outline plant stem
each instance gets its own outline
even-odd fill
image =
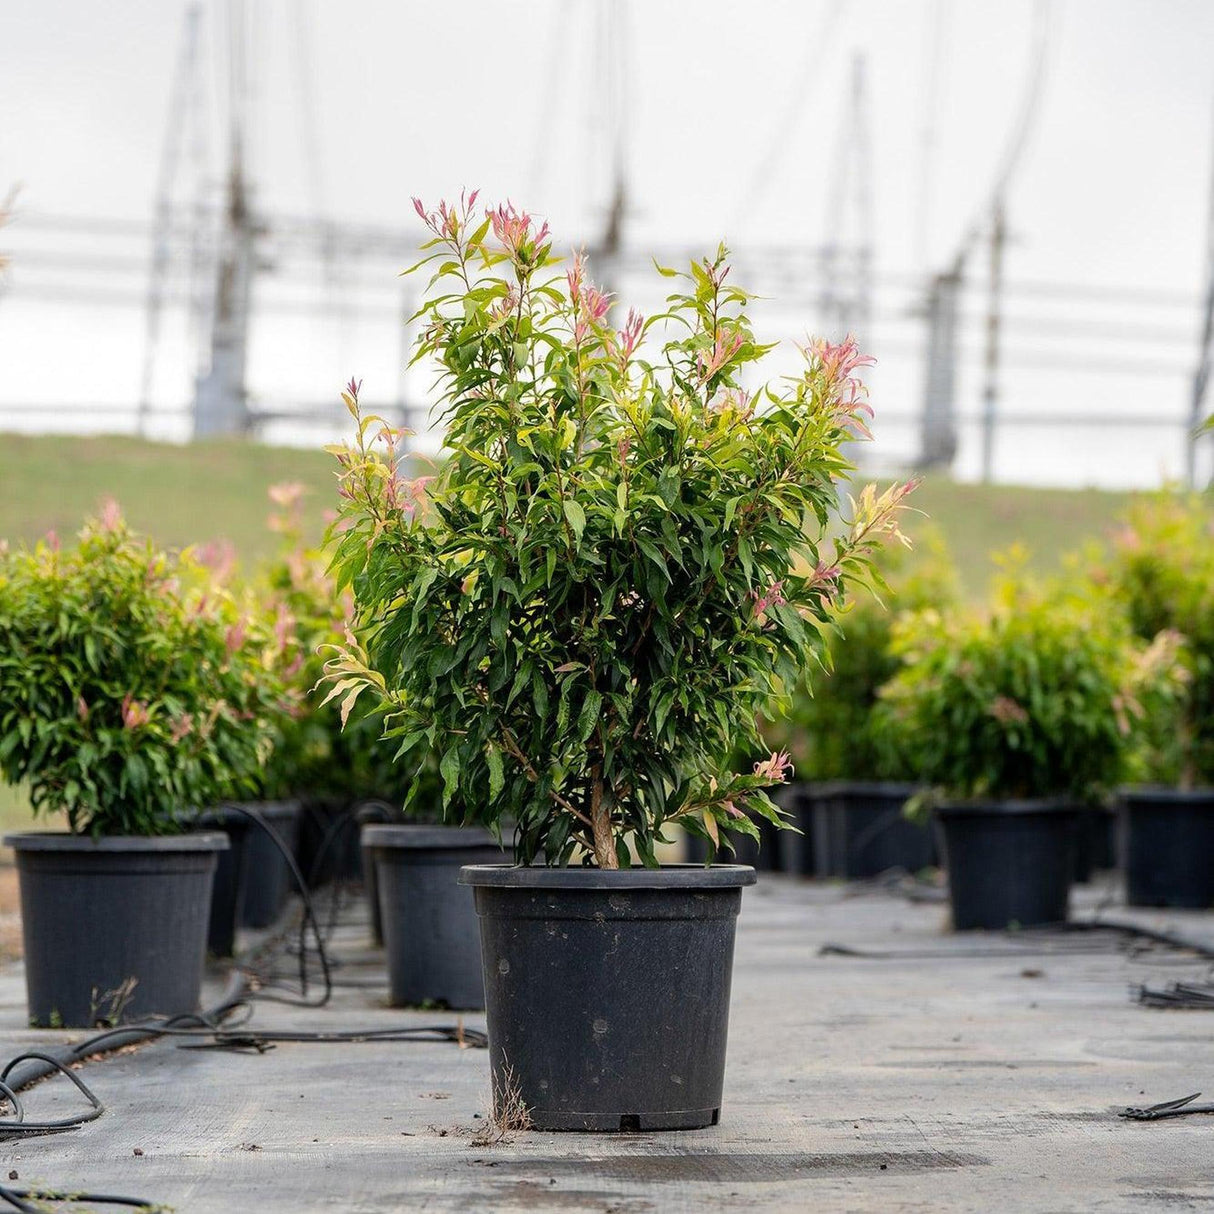
[[[619,866],[611,825],[609,804],[604,797],[604,789],[600,767],[596,765],[591,771],[590,817],[593,836],[593,847],[596,864],[601,869],[616,870]]]

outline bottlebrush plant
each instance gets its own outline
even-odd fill
[[[303,796],[351,801],[372,796],[404,800],[400,768],[392,763],[393,746],[381,738],[382,720],[376,713],[358,710],[343,727],[337,704],[324,702],[324,693],[316,688],[323,675],[324,651],[342,642],[353,607],[349,594],[339,595],[326,569],[326,557],[306,544],[303,511],[304,486],[294,482],[273,485],[268,492],[275,509],[268,520],[270,528],[282,538],[278,553],[259,571],[258,592],[279,636],[294,636],[295,644],[283,650],[282,678],[295,694],[294,711],[280,723],[274,748],[263,770],[260,794],[269,799]]]
[[[744,314],[749,295],[731,282],[724,248],[680,275],[665,312],[645,319],[632,310],[618,329],[609,321],[610,298],[592,284],[582,256],[555,273],[548,228],[507,204],[480,216],[475,193],[432,213],[415,203],[432,236],[420,265],[433,268],[416,356],[439,366],[449,456],[432,482],[402,481],[396,470],[397,430],[361,411],[353,381],[344,396],[357,427],[354,446],[338,448],[341,499],[333,565],[339,586],[354,589],[357,641],[329,662],[330,694],[347,710],[367,691],[382,701],[403,762],[436,751],[447,803],[454,799],[470,822],[516,821],[518,860],[618,868],[638,858],[651,867],[666,823],[678,822],[717,845],[723,829],[758,835],[752,816],[781,821],[764,789],[787,778],[788,756],[774,753],[743,775],[729,771],[730,752],[759,746],[755,717],[822,662],[825,635],[853,586],[869,579],[873,550],[893,536],[909,485],[860,492],[847,519],[835,523],[839,486],[852,473],[843,445],[868,433],[869,405],[858,373],[869,361],[853,343],[808,342],[801,373],[749,392],[742,381],[773,347],[758,343]]]
[[[1164,492],[1136,499],[1115,539],[1111,564],[1101,578],[1128,616],[1132,629],[1144,641],[1169,634],[1179,638],[1178,666],[1184,675],[1183,692],[1172,699],[1171,712],[1157,712],[1145,755],[1149,779],[1186,788],[1214,786],[1214,504],[1208,494]]]
[[[130,532],[113,503],[108,503],[97,520],[86,523],[76,545],[63,549],[53,536],[31,548],[0,555],[0,774],[10,783],[27,782],[34,813],[63,811],[72,833],[145,836],[178,833],[198,808],[251,789],[270,748],[277,723],[288,706],[277,673],[282,643],[259,614],[230,596],[192,553],[164,553]]]
[[[1164,633],[1148,647],[1135,639],[1124,617],[1099,598],[1052,588],[1045,592],[1008,582],[989,611],[928,609],[905,617],[895,626],[894,648],[903,665],[882,690],[874,728],[904,755],[930,791],[912,803],[917,810],[935,801],[1055,799],[1092,803],[1127,778],[1153,710],[1174,696],[1175,637]]]

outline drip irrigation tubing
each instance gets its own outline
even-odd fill
[[[3,1208],[17,1211],[21,1214],[45,1214],[45,1202],[120,1206],[136,1210],[159,1211],[168,1210],[162,1204],[135,1197],[83,1192],[64,1192],[40,1189],[16,1188],[0,1185],[0,1200],[6,1204]]]
[[[1171,933],[1116,920],[1079,920],[1048,926],[1009,930],[990,934],[992,939],[1015,942],[1018,947],[972,947],[883,950],[867,949],[829,942],[821,946],[818,955],[877,960],[974,958],[995,959],[1002,957],[1037,956],[1044,954],[1079,954],[1110,951],[1107,944],[1094,947],[1078,938],[1096,936],[1102,933],[1113,936],[1121,947],[1128,948],[1137,943],[1148,947],[1155,946],[1189,954],[1193,959],[1214,963],[1214,946]],[[1050,946],[1064,941],[1068,937],[1075,937],[1075,942],[1062,947]],[[1039,941],[1035,946],[1019,947],[1035,941]]]
[[[10,1058],[0,1070],[0,1109],[11,1106],[12,1116],[0,1120],[0,1140],[68,1133],[100,1118],[107,1111],[104,1102],[72,1068],[97,1056],[164,1037],[210,1037],[209,1041],[190,1042],[178,1048],[208,1048],[263,1053],[280,1043],[453,1042],[463,1048],[488,1048],[487,1034],[464,1026],[461,1018],[456,1024],[344,1030],[253,1030],[245,1028],[253,1016],[255,1000],[319,1009],[331,1001],[335,963],[325,946],[336,922],[337,892],[332,899],[332,923],[328,933],[322,932],[308,885],[289,847],[263,814],[236,803],[225,807],[246,817],[270,836],[289,868],[303,903],[298,932],[299,990],[276,991],[284,981],[263,967],[289,948],[295,928],[276,934],[248,958],[235,961],[220,1001],[208,1010],[105,1028],[76,1043],[65,1045],[54,1051],[29,1050]],[[0,1201],[13,1210],[38,1214],[44,1207],[30,1202],[69,1202],[121,1206],[131,1209],[161,1210],[161,1204],[144,1199],[102,1194],[7,1187],[0,1184]],[[21,1093],[36,1083],[59,1074],[69,1079],[88,1106],[72,1116],[43,1121],[28,1119]],[[315,953],[321,988],[319,998],[310,995],[311,957]],[[308,947],[309,928],[315,947]]]

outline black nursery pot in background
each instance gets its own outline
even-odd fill
[[[91,1027],[98,1022],[128,1022],[155,1014],[174,1015],[198,1010],[212,885],[217,858],[229,845],[227,836],[218,832],[164,837],[92,837],[50,833],[13,834],[3,840],[15,853],[19,878],[30,1023],[39,1026]]]
[[[1203,909],[1214,906],[1214,789],[1186,791],[1163,788],[1138,788],[1123,791],[1123,838],[1127,904],[1134,906]]]
[[[474,888],[480,927],[494,1101],[521,1101],[536,1129],[598,1131],[688,1129],[717,1124],[721,1109],[735,931],[743,886],[754,883],[755,872],[746,866],[679,866],[606,872],[596,869],[490,866],[465,867],[459,879]]]
[[[297,857],[300,869],[310,888],[317,888],[336,881],[356,881],[362,878],[362,856],[354,803],[334,798],[303,798],[302,803]]]
[[[723,833],[722,844],[717,850],[717,859],[750,867],[759,872],[782,871],[782,851],[781,838],[787,833],[765,819],[753,818],[760,832],[759,839],[739,833]],[[708,844],[706,840],[686,832],[684,854],[688,863],[704,865],[708,858]],[[724,844],[726,834],[733,849],[732,854]]]
[[[272,926],[282,913],[295,886],[290,866],[272,837],[257,824],[250,822],[245,844],[245,876],[239,921],[241,926],[258,929]],[[248,808],[257,813],[274,831],[293,857],[298,852],[301,806],[297,800],[251,803]]]
[[[457,1009],[480,1009],[485,1003],[477,922],[471,893],[458,882],[463,865],[501,862],[505,854],[487,829],[402,824],[369,824],[362,828],[363,847],[374,861],[392,1005],[404,1007],[436,1002]]]
[[[904,806],[918,788],[908,783],[840,781],[815,786],[812,800],[813,850],[817,877],[870,878],[893,868],[916,872],[937,862],[932,830],[905,817]]]
[[[955,930],[983,929],[998,930],[1014,926],[1026,927],[1066,921],[1074,863],[1074,848],[1078,810],[1072,803],[1037,801],[945,803],[935,809],[947,871]]]
[[[217,806],[198,816],[197,827],[203,832],[223,831],[230,845],[218,855],[213,877],[207,936],[207,952],[214,957],[225,958],[233,957],[237,924],[240,920],[247,866],[246,847],[252,825],[247,816],[231,806]]]
[[[809,877],[816,876],[813,821],[816,795],[819,786],[807,783],[794,783],[778,791],[774,799],[782,806],[795,830],[779,830],[777,839],[778,869],[784,873]]]

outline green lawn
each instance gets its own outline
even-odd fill
[[[14,541],[31,540],[54,528],[63,540],[75,533],[84,517],[107,495],[116,498],[132,525],[168,547],[224,538],[231,541],[245,560],[254,561],[272,551],[278,538],[266,528],[269,486],[282,481],[299,481],[308,488],[309,518],[319,536],[322,510],[335,504],[335,460],[325,452],[271,447],[236,441],[203,442],[185,446],[152,443],[125,437],[67,437],[0,435],[0,537]]]
[[[307,487],[308,521],[317,537],[322,529],[322,512],[335,504],[335,461],[325,452],[266,447],[234,440],[178,446],[117,437],[76,438],[0,435],[0,538],[16,543],[32,540],[53,528],[66,540],[106,495],[116,497],[132,524],[166,546],[225,539],[232,542],[246,567],[273,551],[278,538],[266,528],[268,487],[282,481],[299,481]],[[957,564],[966,591],[976,598],[985,590],[993,569],[988,553],[1019,541],[1030,549],[1031,567],[1045,573],[1057,568],[1063,556],[1088,540],[1102,538],[1127,500],[1126,494],[967,485],[936,477],[925,482],[912,500],[942,533]],[[18,792],[0,787],[0,830],[27,822],[24,800]],[[906,524],[911,536],[925,521],[912,514]]]

